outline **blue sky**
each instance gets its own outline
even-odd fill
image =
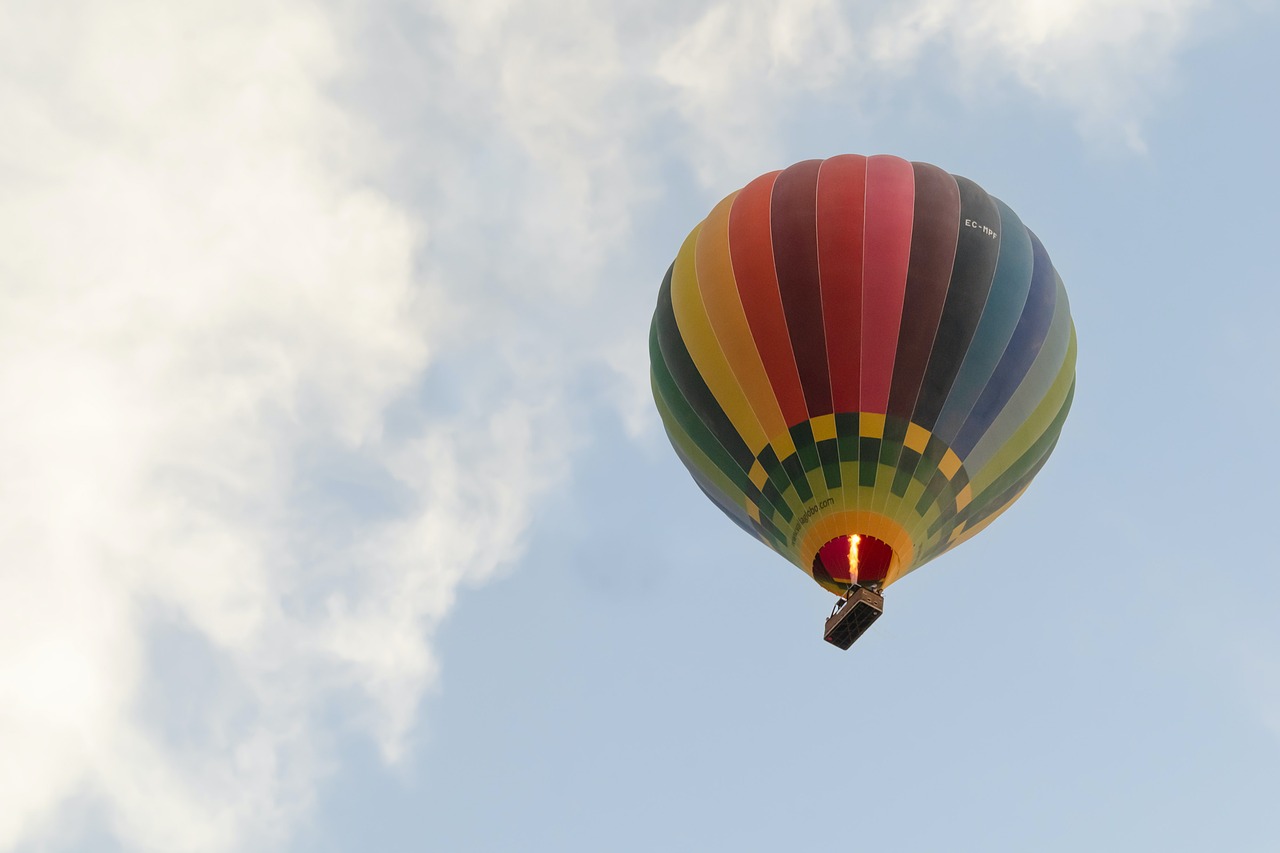
[[[882,850],[1274,850],[1280,827],[1273,800],[1280,766],[1280,589],[1269,544],[1279,463],[1267,449],[1280,412],[1273,247],[1280,187],[1276,8],[1264,3],[913,0],[901,4],[500,2],[138,3],[44,8],[0,1],[0,224],[9,238],[0,271],[0,441],[7,450],[0,490],[0,850],[215,851],[799,850],[854,843]],[[646,334],[660,279],[686,232],[722,197],[763,171],[842,152],[900,154],[969,177],[1012,206],[1044,242],[1066,284],[1079,336],[1078,391],[1057,451],[1024,498],[982,535],[892,587],[884,618],[847,654],[819,639],[832,597],[742,533],[702,497],[668,446],[648,396]]]

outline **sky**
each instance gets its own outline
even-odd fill
[[[1280,413],[1280,302],[1271,258],[1280,214],[1279,8],[1262,0],[904,0],[900,3],[427,0],[39,4],[0,0],[0,803],[0,851],[769,851],[855,845],[881,850],[1274,850],[1280,833],[1280,581],[1270,543],[1280,462],[1265,448]],[[1066,285],[1079,338],[1077,396],[1054,455],[1025,496],[986,532],[889,589],[885,616],[847,653],[820,641],[832,596],[738,529],[703,497],[668,446],[649,393],[646,334],[662,276],[687,232],[723,197],[762,172],[844,152],[897,154],[967,176],[1010,205],[1043,241]]]

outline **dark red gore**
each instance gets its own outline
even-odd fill
[[[819,549],[814,561],[814,573],[824,572],[834,580],[846,583],[866,584],[885,580],[893,554],[890,545],[874,537],[861,535],[856,538],[856,553],[851,554],[851,536],[840,536],[829,541]]]

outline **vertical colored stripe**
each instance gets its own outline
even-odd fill
[[[1074,385],[1075,375],[1076,340],[1073,326],[1067,352],[1052,383],[1032,412],[1024,418],[1009,437],[980,469],[974,468],[971,477],[971,485],[975,491],[983,490],[998,477],[1003,476],[1005,470],[1049,429]],[[975,450],[975,456],[982,451],[981,442]]]
[[[995,277],[971,344],[956,376],[933,431],[946,444],[952,443],[1002,357],[1024,309],[1032,277],[1034,256],[1029,233],[1015,213],[999,200],[994,200],[1000,213],[1001,236]]]
[[[662,286],[654,323],[662,358],[681,395],[689,404],[719,443],[744,472],[749,471],[755,456],[711,392],[690,356],[675,319],[671,298],[672,271],[669,270]]]
[[[863,259],[863,230],[865,206],[867,158],[856,155],[842,155],[824,161],[818,177],[816,200],[817,220],[817,248],[821,287],[821,297],[833,407],[837,413],[858,412],[861,363],[860,333],[862,321]]]
[[[889,437],[900,442],[915,405],[948,291],[955,258],[960,219],[960,193],[955,180],[947,173],[929,164],[914,163],[915,189],[911,250],[887,413],[902,420],[901,434]]]
[[[720,202],[703,223],[699,233],[696,249],[697,280],[710,323],[737,380],[769,437],[776,440],[778,436],[786,436],[786,424],[746,318],[733,270],[729,246],[728,225],[731,207],[737,197],[737,192]],[[785,457],[795,449],[788,445],[774,449]]]
[[[732,206],[729,217],[729,240],[733,271],[746,317],[774,393],[789,428],[807,420],[807,408],[790,340],[776,274],[770,227],[770,201],[774,182],[778,173],[770,173],[751,182],[739,193]]]
[[[700,226],[690,233],[674,261],[671,282],[671,300],[679,333],[697,369],[722,410],[754,456],[760,453],[768,442],[768,438],[733,373],[708,319],[698,284],[695,257],[695,247],[701,231]]]
[[[887,410],[910,255],[914,197],[914,173],[910,163],[895,157],[877,155],[867,159],[866,202],[861,343],[861,365],[860,412],[884,414]]]
[[[773,516],[778,510],[750,480],[747,471],[730,453],[708,427],[704,413],[699,411],[682,392],[669,368],[669,363],[661,350],[659,325],[656,321],[651,326],[650,344],[652,381],[679,425],[719,471],[723,473],[744,496],[762,511],[762,515]]]
[[[911,420],[928,430],[932,430],[968,350],[987,302],[1000,254],[1001,224],[999,212],[993,200],[975,182],[956,177],[960,198],[959,236],[946,301],[929,356],[929,362]]]
[[[878,469],[873,509],[885,509],[892,495],[903,496],[911,473],[901,467],[905,464],[914,470],[918,455],[913,451],[904,452],[903,444],[924,376],[951,280],[960,222],[960,193],[954,177],[936,167],[913,162],[915,194],[911,246],[907,277],[884,434],[878,459],[884,468]]]
[[[736,199],[736,192],[720,202],[702,224],[698,234],[695,256],[698,285],[711,327],[739,386],[772,444],[760,454],[761,461],[775,487],[784,495],[791,485],[800,499],[807,499],[811,493],[803,471],[793,474],[785,470],[781,462],[795,453],[786,424],[746,318],[734,275],[730,250],[728,226],[731,208]]]
[[[1034,259],[1030,292],[1017,326],[1001,359],[952,446],[961,458],[965,458],[990,427],[1018,386],[1038,354],[1047,333],[1053,315],[1057,289],[1055,272],[1046,251],[1034,234],[1028,231],[1032,243]]]
[[[832,393],[828,369],[818,257],[816,193],[821,160],[809,160],[791,166],[776,177],[771,198],[770,219],[776,274],[790,340],[810,419],[832,413]]]
[[[1070,347],[1074,332],[1064,290],[1055,273],[1057,297],[1051,322],[1033,362],[1024,373],[1022,380],[983,435],[970,451],[966,459],[966,467],[975,472],[988,464],[991,460],[1031,416],[1055,382],[1061,383],[1066,379],[1061,375],[1065,361],[1070,360],[1074,365],[1074,350]]]

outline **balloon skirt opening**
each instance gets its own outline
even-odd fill
[[[833,538],[820,548],[814,559],[813,572],[815,578],[826,577],[838,583],[863,586],[879,586],[885,581],[893,556],[893,550],[886,542],[872,536],[853,534]]]

